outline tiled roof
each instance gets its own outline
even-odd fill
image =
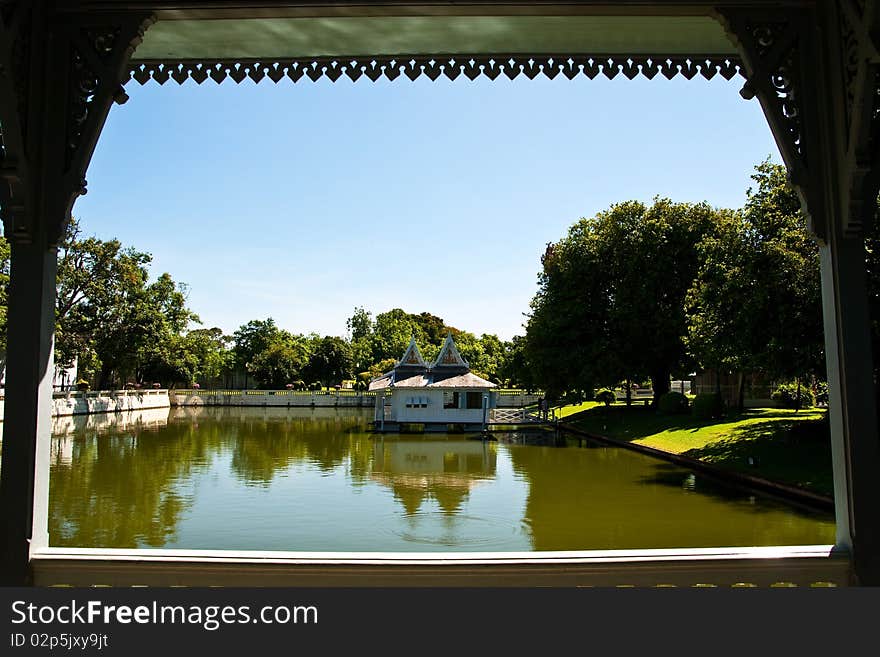
[[[402,380],[393,382],[393,387],[398,388],[396,387],[413,388],[426,387],[432,378],[428,375],[421,375],[421,374],[402,379]]]
[[[427,387],[436,388],[489,388],[496,387],[496,384],[490,382],[472,373],[469,372],[440,379],[429,383]],[[438,378],[436,375],[431,378]]]
[[[430,372],[395,380],[394,372],[370,382],[369,390],[377,390],[390,387],[397,388],[493,388],[497,385],[469,372],[448,376]]]
[[[423,361],[413,338],[402,358],[392,371],[386,373],[370,382],[368,389],[372,391],[390,388],[492,388],[496,385],[471,373],[468,365],[456,348],[452,336],[448,335],[437,359],[432,366],[427,366]]]
[[[369,382],[368,390],[371,391],[387,388],[393,380],[393,375],[389,373],[373,380]]]

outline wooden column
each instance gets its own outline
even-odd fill
[[[57,3],[40,0],[24,0],[0,6],[0,128],[3,138],[0,153],[0,205],[5,234],[11,244],[11,270],[8,311],[7,358],[3,451],[0,467],[0,585],[25,585],[31,582],[30,558],[48,543],[48,505],[56,277],[56,249],[70,215],[74,200],[85,191],[85,173],[111,105],[128,99],[121,86],[129,58],[152,19],[143,12],[57,15]]]
[[[831,430],[837,546],[852,553],[859,584],[880,585],[880,452],[878,438],[864,262],[864,247],[862,238],[846,238],[841,235],[830,235],[829,243],[820,247],[827,372],[829,387],[829,414]]]
[[[50,36],[45,3],[37,2],[28,7],[23,3],[15,7],[14,24],[4,25],[5,85],[14,95],[2,107],[4,117],[14,115],[9,124],[19,129],[8,137],[4,121],[4,139],[14,146],[4,153],[4,160],[14,163],[15,179],[8,179],[2,198],[4,228],[12,248],[7,326],[7,353],[2,462],[0,466],[0,527],[4,535],[0,560],[0,585],[27,585],[30,581],[30,554],[48,544],[48,485],[52,395],[56,257],[55,245],[72,202],[72,194],[63,182],[65,141],[65,93],[70,65],[69,52]],[[18,69],[9,54],[23,43],[27,43],[28,59],[18,61]],[[22,75],[27,77],[27,87],[21,85]]]
[[[867,288],[863,233],[876,209],[877,188],[868,192],[864,183],[867,177],[856,154],[872,141],[869,131],[861,129],[859,114],[870,110],[876,98],[870,43],[854,46],[860,37],[843,29],[847,17],[839,3],[826,3],[818,8],[804,38],[810,75],[805,75],[800,97],[804,116],[803,147],[807,156],[804,196],[820,248],[823,309],[836,521],[836,546],[851,553],[857,584],[880,586],[880,451]],[[866,221],[865,200],[871,209]],[[853,59],[857,62],[855,71],[851,65]]]
[[[13,242],[11,249],[11,272],[8,312],[8,348],[3,431],[3,451],[0,469],[0,515],[4,533],[0,585],[21,585],[29,582],[29,560],[32,552],[48,545],[49,446],[51,438],[51,410],[52,398],[56,255],[55,250],[40,242],[27,244]]]
[[[742,54],[749,78],[741,94],[747,99],[757,96],[801,201],[808,224],[820,246],[823,306],[838,549],[851,554],[857,584],[880,585],[880,447],[874,387],[863,233],[876,209],[878,162],[872,156],[877,150],[877,49],[872,43],[875,1],[868,0],[859,11],[852,3],[828,1],[814,7],[777,9],[718,8],[720,19]]]

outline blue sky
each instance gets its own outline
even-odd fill
[[[521,333],[546,243],[560,239],[572,223],[625,199],[651,200],[655,195],[728,207],[741,207],[754,165],[767,157],[780,158],[757,102],[740,99],[741,80],[629,80],[617,79],[457,80],[338,81],[223,84],[128,84],[129,102],[112,110],[88,172],[88,192],[73,208],[86,234],[115,239],[153,255],[152,277],[166,271],[189,286],[189,304],[207,327],[218,326],[230,334],[245,321],[270,317],[289,331],[341,335],[355,305],[377,314],[398,306],[410,312],[430,311],[460,329],[508,338]]]

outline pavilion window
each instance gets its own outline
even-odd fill
[[[466,409],[482,409],[482,392],[466,392]]]
[[[444,391],[444,409],[459,409],[459,392],[455,391]]]

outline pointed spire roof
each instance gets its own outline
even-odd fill
[[[434,368],[439,368],[449,367],[469,369],[469,364],[462,357],[455,344],[451,333],[449,333],[433,365]]]
[[[398,366],[407,366],[428,367],[422,356],[416,344],[414,336],[412,336],[409,345],[398,363]]]

